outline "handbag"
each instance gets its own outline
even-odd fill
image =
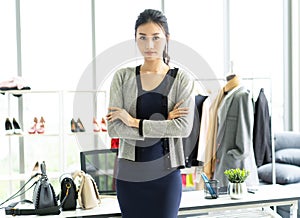
[[[72,176],[74,180],[79,179],[80,183],[78,193],[78,202],[81,208],[86,209],[90,209],[95,207],[99,205],[100,203],[100,197],[99,193],[98,188],[93,178],[88,174],[83,171],[78,171],[72,174]]]
[[[61,191],[59,197],[60,203],[61,201],[61,206],[63,211],[72,210],[76,210],[78,194],[77,196],[77,189],[75,183],[72,178],[71,175],[65,174],[60,177]]]
[[[41,174],[36,174],[41,176],[38,181],[34,183],[31,187],[23,192],[24,193],[28,190],[35,185],[33,195],[33,201],[25,200],[18,202],[11,203],[8,207],[5,208],[5,211],[6,215],[14,215],[12,216],[19,215],[56,215],[60,214],[60,206],[58,206],[57,200],[54,189],[50,182],[48,180],[46,173],[46,167],[45,162],[43,162],[40,167],[41,167]],[[35,205],[34,206],[34,209],[20,209],[16,208],[17,203],[22,203],[23,202]],[[8,199],[12,199],[19,195],[14,194],[11,198]],[[22,189],[26,186],[24,186],[16,193],[20,193]],[[26,184],[34,178],[35,178],[35,176],[30,178],[30,179]]]
[[[36,212],[37,215],[55,215],[60,214],[60,212],[57,200],[54,189],[50,182],[48,180],[46,173],[46,167],[45,162],[42,162],[41,167],[41,176],[36,185],[34,189],[33,198],[33,202]]]

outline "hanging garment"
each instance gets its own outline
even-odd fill
[[[218,110],[218,126],[216,144],[217,142],[216,161],[216,166],[213,178],[219,180],[220,187],[228,187],[228,180],[224,173],[225,170],[233,168],[239,168],[249,170],[250,174],[246,180],[246,184],[249,186],[258,185],[258,178],[257,169],[254,156],[252,139],[253,127],[253,106],[250,93],[244,86],[239,86],[227,93]]]
[[[202,113],[200,127],[199,140],[198,144],[197,159],[199,161],[199,165],[202,166],[204,165],[205,161],[205,151],[207,143],[207,134],[209,123],[209,110],[210,102],[209,100],[205,100],[202,106]]]
[[[268,101],[264,93],[263,87],[260,91],[259,95],[256,102],[255,103],[254,118],[253,139],[253,145],[256,163],[257,167],[258,167],[264,164],[269,163],[272,161],[271,143],[271,134],[270,119]]]
[[[194,117],[193,126],[192,130],[190,134],[187,138],[183,138],[183,144],[185,159],[185,165],[186,167],[199,166],[199,162],[197,159],[199,141],[199,137],[201,121],[202,113],[202,107],[204,102],[208,96],[196,95],[195,98],[195,104]]]
[[[240,80],[238,76],[234,76],[233,78],[229,80],[225,86],[219,91],[218,95],[211,105],[209,112],[209,126],[207,132],[207,145],[205,151],[205,156],[204,171],[206,174],[208,178],[212,178],[215,169],[216,155],[216,140],[218,124],[217,123],[217,112],[220,105],[226,93],[238,86],[240,84]]]

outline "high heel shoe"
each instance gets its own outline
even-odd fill
[[[43,115],[40,119],[39,124],[37,130],[36,130],[38,134],[43,134],[45,131],[45,121],[43,117]]]
[[[79,132],[85,132],[85,129],[80,119],[78,117],[77,121],[77,125]]]
[[[30,127],[30,129],[28,131],[29,134],[35,134],[37,130],[37,125],[38,121],[37,117],[34,117],[34,121],[33,122],[32,127]]]
[[[93,118],[93,131],[96,132],[100,132],[101,130],[99,125],[96,119],[97,118]]]
[[[40,177],[39,162],[37,161],[34,166],[31,173],[32,178],[34,175],[34,181],[38,181],[38,180]]]
[[[21,133],[22,135],[22,131],[19,124],[18,123],[15,119],[14,117],[13,120],[13,124],[12,122],[14,129],[14,134],[20,135]]]
[[[9,119],[8,117],[5,122],[5,127],[6,135],[12,135],[14,133],[13,130],[12,124]]]
[[[71,120],[71,132],[76,133],[74,132],[78,132],[78,129],[77,124],[73,118]]]
[[[102,116],[101,124],[101,128],[102,132],[107,132],[107,125],[105,120]]]

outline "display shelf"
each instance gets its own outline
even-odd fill
[[[77,147],[71,151],[73,152],[77,149],[82,150],[78,141],[78,137],[84,136],[98,143],[110,145],[110,139],[107,132],[94,132],[89,130],[93,127],[92,119],[86,127],[87,132],[71,132],[69,122],[74,114],[73,101],[77,94],[81,97],[86,95],[92,104],[98,104],[100,98],[100,107],[106,104],[106,92],[95,90],[8,90],[0,92],[0,97],[4,105],[0,108],[4,118],[11,118],[15,117],[23,132],[22,134],[18,134],[6,135],[5,129],[0,131],[0,136],[3,142],[0,147],[7,146],[7,154],[5,154],[5,161],[7,161],[9,170],[0,174],[0,181],[20,181],[21,183],[26,181],[31,177],[26,173],[26,163],[31,160],[47,160],[46,163],[49,168],[55,169],[55,173],[48,173],[49,179],[56,179],[75,165],[80,170],[79,152],[71,154],[79,157],[73,158],[70,154],[70,148]],[[41,118],[41,114],[45,119],[45,133],[41,134],[29,134],[28,131],[32,126],[34,117]],[[51,163],[49,160],[57,152],[56,161]],[[14,191],[11,186],[7,192],[11,195]],[[16,167],[19,172],[12,174],[8,172],[16,172]],[[98,118],[104,116],[101,113]],[[105,111],[103,106],[100,110]],[[93,109],[98,116],[97,110]],[[73,161],[78,159],[78,163]]]

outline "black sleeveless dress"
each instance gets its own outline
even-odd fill
[[[146,138],[142,141],[136,141],[135,161],[131,161],[123,159],[119,159],[118,164],[118,175],[116,181],[117,196],[122,214],[122,218],[176,218],[178,211],[181,198],[182,184],[180,170],[176,169],[170,170],[170,162],[168,156],[168,140],[165,138]],[[139,94],[137,100],[137,118],[151,120],[162,120],[166,119],[168,115],[167,106],[167,98],[163,93],[171,74],[174,69],[170,69],[165,77],[158,87],[150,91],[146,91],[142,89],[139,73],[140,68],[138,66],[136,71],[137,77],[138,90]]]

